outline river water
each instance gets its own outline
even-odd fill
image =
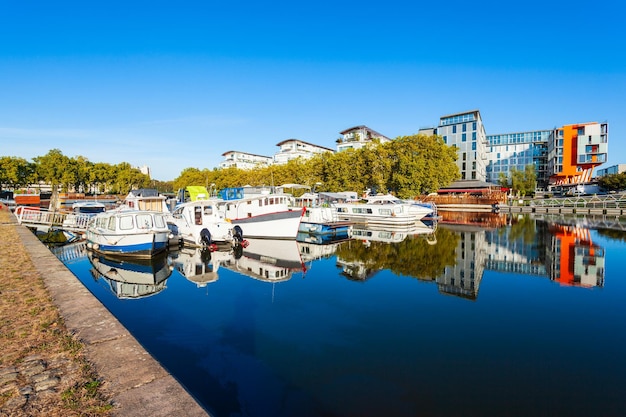
[[[190,249],[175,250],[150,262],[123,262],[91,255],[80,243],[53,249],[62,261],[164,367],[170,371],[213,416],[618,416],[626,412],[626,233],[616,229],[589,228],[585,219],[547,219],[496,214],[479,220],[450,219],[433,230],[403,231],[356,230],[355,239],[319,244],[303,241],[252,241],[243,253],[220,251],[209,254]]]

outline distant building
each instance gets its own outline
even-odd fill
[[[440,123],[436,130],[436,134],[442,137],[446,144],[457,148],[458,156],[457,163],[463,180],[475,180],[486,181],[486,168],[488,157],[487,139],[481,116],[479,110],[472,110],[472,111],[447,115],[440,118]]]
[[[334,152],[334,150],[332,149],[316,145],[297,139],[287,139],[277,144],[281,149],[274,155],[273,160],[275,164],[282,164],[286,163],[290,160],[300,158],[308,159],[317,154],[328,152]]]
[[[339,133],[343,136],[337,139],[337,152],[341,152],[350,149],[360,149],[376,140],[378,140],[381,144],[391,141],[391,139],[363,125],[350,128]]]
[[[550,185],[558,185],[575,184],[588,182],[592,179],[593,168],[607,161],[608,149],[608,123],[587,123],[573,124],[554,129],[548,141],[548,168]]]
[[[618,164],[606,168],[597,170],[596,173],[596,177],[599,178],[607,175],[620,174],[626,172],[626,164]]]
[[[510,174],[513,169],[523,172],[528,165],[533,165],[536,175],[538,187],[542,188],[547,186],[549,177],[548,172],[547,160],[548,148],[548,140],[553,130],[539,130],[535,131],[491,135],[487,135],[487,140],[489,144],[489,157],[486,169],[487,177],[487,181],[493,183],[497,183],[501,174],[505,174],[507,178],[511,178]]]
[[[142,174],[144,174],[151,178],[151,171],[149,166],[145,165],[138,168]]]
[[[224,168],[235,167],[241,169],[252,169],[258,167],[268,166],[272,164],[274,158],[270,157],[237,151],[228,151],[222,154],[224,160],[220,164],[220,168]]]

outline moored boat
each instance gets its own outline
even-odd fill
[[[433,212],[431,208],[420,205],[407,203],[391,195],[387,195],[368,196],[361,202],[343,202],[333,203],[332,206],[336,209],[339,220],[346,220],[368,224],[399,225],[407,225],[415,223]]]
[[[166,214],[161,212],[137,210],[113,210],[100,213],[90,219],[86,231],[87,248],[103,254],[126,256],[151,257],[167,249],[171,232],[167,225]]]
[[[230,244],[234,246],[243,242],[243,231],[242,227],[227,221],[222,211],[219,209],[218,204],[215,200],[197,200],[179,204],[173,212],[169,221],[172,225],[175,233],[181,238],[184,244],[195,246],[208,246],[214,243]]]
[[[296,239],[301,219],[304,212],[304,208],[295,208],[290,206],[291,195],[280,193],[271,193],[267,192],[244,194],[244,188],[228,188],[221,191],[219,199],[209,199],[215,201],[219,209],[232,224],[242,228],[246,238],[285,239]]]

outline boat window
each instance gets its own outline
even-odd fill
[[[128,215],[130,216],[124,216],[120,217],[120,229],[123,230],[128,230],[133,229],[133,221],[132,216]]]
[[[116,219],[114,216],[110,216],[108,220],[107,229],[114,231],[116,230],[115,223]]]
[[[209,216],[213,214],[213,211],[212,206],[205,206],[204,209],[204,214],[205,216]]]
[[[386,216],[390,216],[392,213],[393,212],[389,209],[379,209],[379,213],[382,215]]]
[[[136,218],[137,223],[137,227],[141,229],[149,229],[153,227],[153,225],[152,216],[148,214],[138,214]]]
[[[165,227],[165,220],[163,216],[158,215],[154,217],[156,227],[162,228]]]
[[[194,216],[195,224],[198,225],[202,225],[202,208],[200,207],[194,207]]]

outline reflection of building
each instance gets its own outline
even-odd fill
[[[454,295],[470,299],[476,299],[478,293],[478,289],[483,276],[485,260],[485,235],[487,229],[483,229],[469,226],[459,226],[442,225],[444,228],[454,230],[460,237],[459,241],[455,250],[456,258],[456,264],[452,266],[447,266],[443,275],[436,278],[439,291],[445,294]]]
[[[547,275],[545,263],[543,257],[545,252],[541,245],[541,239],[531,239],[530,243],[521,238],[513,238],[512,228],[509,227],[487,232],[487,239],[485,269],[499,272],[521,274],[526,275],[545,276]],[[539,223],[537,225],[539,233],[543,232],[548,233]]]
[[[605,260],[604,249],[592,243],[591,237],[588,229],[572,226],[554,224],[550,227],[551,231],[550,237],[551,245],[547,251],[547,258],[548,274],[550,279],[558,282],[563,285],[589,287],[604,286],[605,267]]]

